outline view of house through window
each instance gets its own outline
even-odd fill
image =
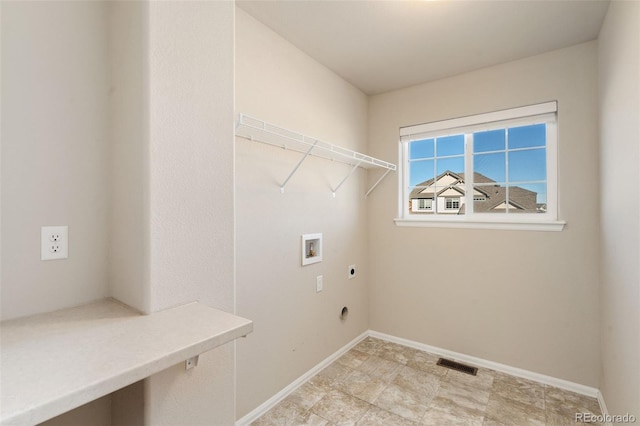
[[[403,162],[403,217],[408,218],[427,218],[442,215],[474,216],[474,220],[480,220],[487,215],[535,215],[540,218],[548,216],[549,192],[555,193],[555,174],[549,175],[549,163],[555,164],[556,136],[555,101],[552,112],[519,116],[523,108],[495,113],[500,120],[483,123],[486,114],[477,117],[478,123],[466,124],[475,117],[464,117],[463,126],[449,128],[448,124],[457,124],[458,120],[441,123],[413,126],[417,131],[413,134],[403,128],[405,135],[401,135]]]

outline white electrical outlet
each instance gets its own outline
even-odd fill
[[[68,258],[68,226],[43,226],[41,229],[41,260],[52,260]]]
[[[356,275],[356,265],[354,264],[355,265],[350,265],[348,268],[348,279],[351,279],[355,277]]]
[[[316,277],[316,292],[320,292],[323,291],[323,276],[321,275]]]

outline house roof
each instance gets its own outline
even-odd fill
[[[484,212],[493,211],[498,207],[507,203],[507,187],[500,185],[493,180],[480,173],[474,172],[474,190],[482,193],[485,197],[485,201],[474,201],[474,212]],[[464,173],[455,173],[447,170],[435,178],[420,183],[411,191],[409,199],[418,199],[433,198],[435,188],[438,196],[446,189],[452,188],[464,195]],[[537,193],[517,186],[509,186],[508,191],[509,199],[508,204],[519,211],[526,212],[537,212],[537,203],[536,201]],[[453,178],[453,181],[446,186],[441,190],[436,186],[434,188],[434,184],[446,177]],[[460,213],[464,212],[464,204],[460,209]],[[433,188],[431,191],[426,191],[430,188]]]

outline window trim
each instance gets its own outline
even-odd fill
[[[399,188],[398,217],[393,221],[399,226],[407,226],[502,229],[561,231],[567,222],[558,220],[557,187],[557,101],[550,102],[469,116],[404,127],[400,127],[398,182]],[[454,133],[465,133],[465,174],[473,173],[473,167],[468,158],[473,156],[467,150],[471,133],[517,126],[534,124],[535,121],[546,123],[546,157],[547,209],[546,213],[488,214],[468,212],[454,217],[447,215],[412,216],[408,208],[409,174],[409,142],[449,135]]]
[[[459,228],[482,229],[509,230],[540,231],[562,231],[567,222],[563,221],[528,221],[524,220],[502,221],[489,221],[460,220],[461,215],[456,217],[432,218],[426,220],[422,218],[414,218],[408,219],[398,218],[394,219],[395,224],[400,227],[419,227],[442,228]]]

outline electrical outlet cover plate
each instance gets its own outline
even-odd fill
[[[52,260],[68,258],[68,226],[43,226],[41,229],[41,260]]]

